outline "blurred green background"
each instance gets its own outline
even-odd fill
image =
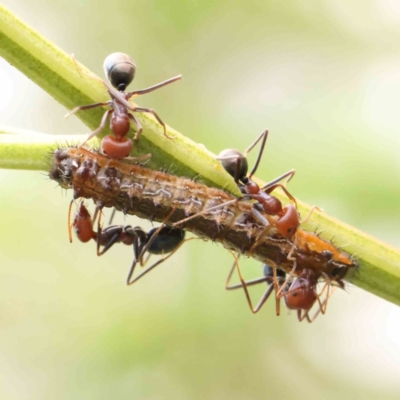
[[[129,289],[123,284],[133,255],[130,248],[118,245],[100,259],[95,254],[95,244],[68,243],[67,210],[71,194],[62,191],[42,173],[1,170],[1,176],[0,359],[0,394],[2,399],[83,399],[136,398],[245,399],[273,398],[341,399],[349,397],[398,399],[400,387],[400,309],[352,286],[333,295],[326,316],[320,316],[314,324],[298,323],[294,313],[276,317],[272,300],[256,317],[249,312],[243,292],[224,292],[223,285],[232,258],[221,246],[193,240],[157,270]],[[182,72],[185,80],[139,99],[138,104],[153,107],[168,124],[217,153],[228,146],[243,149],[266,127],[271,131],[259,177],[268,180],[294,167],[297,173],[289,188],[295,196],[399,248],[400,202],[399,114],[400,104],[400,3],[391,0],[339,2],[335,0],[248,2],[134,0],[128,1],[31,1],[6,0],[3,4],[102,77],[102,62],[110,52],[121,51],[131,54],[137,63],[137,75],[132,88],[143,88]],[[88,129],[75,118],[63,119],[66,110],[4,61],[0,59],[0,124],[56,134],[87,133]],[[258,276],[260,266],[248,261],[244,266],[247,276]],[[149,226],[145,223],[129,217],[128,223]]]

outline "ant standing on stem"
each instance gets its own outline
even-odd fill
[[[126,281],[127,285],[131,285],[173,255],[181,246],[186,241],[192,239],[185,239],[185,231],[181,229],[168,226],[163,224],[146,232],[141,227],[133,227],[129,225],[110,225],[103,229],[100,226],[100,216],[98,222],[98,232],[93,231],[93,227],[99,210],[97,207],[93,220],[82,200],[70,224],[71,210],[73,201],[71,201],[69,210],[68,221],[68,226],[70,242],[72,242],[72,237],[71,228],[73,228],[75,233],[79,240],[85,243],[92,239],[97,242],[97,255],[100,256],[104,254],[116,243],[123,243],[127,245],[133,245],[134,254],[134,258]],[[132,278],[136,264],[139,263],[143,268],[151,255],[161,255],[163,257],[154,263],[134,278]],[[102,245],[103,249],[99,250]]]
[[[81,146],[86,143],[104,128],[108,118],[110,118],[110,127],[115,137],[108,135],[103,138],[101,144],[101,148],[106,155],[112,158],[120,159],[128,156],[133,148],[133,144],[132,140],[126,137],[130,129],[130,120],[136,125],[137,129],[134,139],[137,141],[142,133],[142,126],[135,116],[128,111],[137,112],[146,112],[152,114],[163,128],[165,137],[170,138],[166,132],[166,125],[153,109],[138,107],[134,106],[127,101],[130,99],[148,93],[181,79],[182,75],[171,78],[148,88],[136,91],[129,92],[125,92],[126,88],[134,79],[136,68],[134,63],[129,56],[123,53],[113,53],[104,60],[104,67],[105,73],[111,85],[107,81],[100,80],[106,87],[112,99],[107,102],[96,103],[84,106],[79,106],[70,111],[66,116],[67,117],[81,110],[85,110],[103,106],[107,106],[111,108],[105,112],[98,128],[93,131]]]

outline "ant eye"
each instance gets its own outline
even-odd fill
[[[227,149],[222,151],[219,155],[217,159],[219,159],[222,165],[227,172],[233,177],[239,179],[246,176],[248,171],[248,163],[246,157],[242,153],[237,150],[233,149]]]
[[[104,64],[104,68],[105,74],[109,80],[113,87],[121,91],[125,90],[125,89],[132,81],[135,75],[135,71],[136,69],[135,65],[128,55],[121,53],[112,53],[105,59]]]

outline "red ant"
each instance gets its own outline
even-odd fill
[[[185,239],[185,231],[181,229],[168,226],[163,224],[146,232],[141,227],[133,227],[129,225],[110,225],[103,229],[100,226],[100,221],[98,221],[98,232],[93,231],[93,225],[97,216],[98,209],[97,208],[93,220],[83,201],[81,201],[73,218],[71,225],[70,220],[72,201],[70,205],[68,218],[69,238],[72,243],[71,227],[73,228],[78,239],[84,243],[94,239],[97,243],[97,255],[100,256],[107,252],[115,243],[123,243],[127,245],[133,245],[134,257],[127,279],[127,285],[131,285],[175,253],[184,242],[191,239]],[[136,264],[145,265],[151,255],[159,255],[164,256],[133,279],[132,278]],[[147,251],[148,255],[144,260]],[[101,246],[104,248],[100,250]]]
[[[252,207],[254,217],[266,226],[274,225],[281,235],[290,239],[295,235],[300,224],[307,221],[316,207],[314,206],[305,220],[301,222],[297,209],[297,203],[295,199],[280,182],[287,178],[288,183],[296,171],[291,170],[261,187],[251,179],[259,165],[265,146],[268,135],[267,129],[242,153],[234,149],[223,150],[217,158],[225,169],[234,179],[240,190],[245,195],[240,199],[246,199],[256,200]],[[238,263],[236,260],[228,277],[226,289],[232,289],[228,285],[233,269],[236,264],[241,281],[250,307],[253,313],[257,313],[270,295],[274,287],[275,288],[277,303],[277,315],[279,315],[279,299],[284,297],[288,309],[297,309],[299,321],[305,318],[311,323],[320,312],[325,313],[327,298],[323,305],[315,289],[318,282],[318,277],[313,270],[305,268],[294,282],[290,283],[292,276],[296,269],[296,260],[293,258],[294,264],[291,272],[280,286],[279,282],[286,276],[283,271],[266,266],[264,268],[264,278],[247,283],[252,285],[264,281],[269,282],[269,287],[256,307],[252,306],[246,283],[241,276]],[[256,162],[252,170],[248,176],[248,164],[246,156],[261,139],[261,147]],[[269,193],[280,186],[287,196],[295,204],[289,204],[283,207],[281,201]],[[311,320],[308,313],[317,299],[320,306],[318,313]],[[291,255],[296,246],[293,242],[293,246],[287,257],[292,260]],[[252,247],[254,248],[262,239],[262,234]],[[277,218],[267,218],[273,215]],[[262,213],[268,214],[266,218]]]
[[[134,63],[129,56],[123,53],[113,53],[104,60],[104,69],[107,77],[112,86],[108,82],[100,80],[106,87],[112,99],[106,102],[96,103],[84,106],[79,106],[70,111],[66,116],[67,117],[81,110],[85,110],[103,106],[107,106],[111,108],[105,112],[98,128],[93,131],[81,146],[82,146],[101,131],[105,126],[107,119],[110,118],[110,128],[115,137],[108,135],[103,138],[101,144],[101,148],[106,155],[112,158],[120,159],[128,156],[133,148],[133,144],[132,140],[126,137],[130,128],[130,120],[138,127],[134,138],[137,142],[142,132],[142,126],[135,116],[127,110],[138,112],[146,112],[152,114],[163,128],[165,137],[169,138],[166,132],[166,125],[153,109],[133,106],[127,100],[153,91],[181,79],[182,75],[171,78],[148,88],[131,92],[125,92],[126,88],[134,79],[136,68]]]
[[[268,130],[266,130],[242,153],[234,149],[227,149],[222,151],[217,158],[221,163],[224,168],[234,179],[240,190],[244,195],[242,199],[247,200],[257,200],[253,205],[253,213],[257,220],[268,226],[272,223],[277,229],[281,235],[290,238],[293,236],[300,224],[299,215],[297,211],[297,203],[295,199],[280,182],[287,178],[287,183],[294,175],[296,170],[291,170],[261,187],[251,179],[257,170],[262,157],[268,135]],[[261,139],[261,147],[255,164],[249,175],[248,173],[248,164],[246,156],[255,146]],[[278,187],[280,187],[294,204],[289,204],[283,207],[281,201],[270,193]],[[273,220],[268,220],[260,213],[262,212],[272,216],[278,216]]]
[[[235,261],[229,273],[225,286],[226,290],[232,290],[240,288],[244,289],[248,304],[252,313],[256,314],[268,299],[275,287],[277,282],[280,288],[283,289],[281,294],[277,296],[277,300],[284,297],[285,303],[288,309],[296,310],[298,319],[301,323],[305,318],[311,324],[320,313],[325,314],[328,300],[331,297],[330,288],[333,282],[337,283],[340,287],[344,288],[344,284],[341,279],[331,280],[324,276],[326,282],[323,288],[319,294],[317,292],[318,276],[312,269],[304,269],[298,277],[292,283],[286,279],[286,273],[278,268],[273,268],[265,263],[263,266],[263,272],[264,276],[247,282],[243,278],[238,264],[238,260],[235,256]],[[268,286],[266,290],[255,307],[253,306],[248,288],[250,286],[258,284],[263,282],[267,282]],[[237,268],[241,284],[229,285],[235,267]],[[314,316],[310,319],[309,312],[317,300],[319,307]],[[325,299],[322,303],[321,296],[327,287],[328,291]],[[279,315],[278,302],[277,304],[277,315]]]

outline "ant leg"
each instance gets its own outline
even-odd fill
[[[154,110],[146,108],[139,107],[135,107],[133,111],[138,112],[146,112],[152,114],[163,128],[164,132],[164,136],[169,139],[173,139],[173,137],[168,136],[166,130],[166,126],[165,124]]]
[[[278,270],[277,268],[273,268],[273,279],[274,289],[276,294],[275,298],[276,306],[276,315],[279,316],[280,314],[280,299],[287,294],[288,291],[287,286],[290,286],[292,283],[291,279],[287,282],[285,279],[285,275],[278,278],[277,274]],[[284,291],[284,292],[282,296],[278,296],[277,293],[282,290]],[[281,281],[284,280],[283,284],[280,284],[280,280]]]
[[[111,213],[109,220],[108,225],[111,225],[116,213],[116,208],[114,207]]]
[[[262,138],[263,140],[263,142],[261,146],[262,150],[259,150],[262,152],[265,146],[265,143],[267,139],[269,131],[268,130],[264,130],[254,142],[243,152],[243,155],[246,156],[257,144]]]
[[[256,209],[253,203],[252,209],[252,213],[256,220],[265,226],[265,228],[257,238],[255,242],[251,247],[249,251],[250,256],[254,251],[257,246],[261,244],[263,239],[271,226],[269,220]]]
[[[268,219],[264,217],[264,215],[253,206],[257,203],[255,203],[252,207],[252,212],[256,220],[257,220],[262,224],[267,227],[268,227],[271,225]]]
[[[236,266],[234,262],[230,270],[225,283],[225,290],[233,290],[237,289],[242,288],[242,283],[231,285],[230,284],[231,279]],[[271,278],[266,276],[265,276],[263,277],[262,277],[251,280],[245,282],[247,286],[252,286],[260,283],[265,282],[271,283]]]
[[[297,201],[283,185],[278,183],[269,187],[266,189],[262,189],[262,191],[267,192],[265,193],[269,194],[278,187],[280,187],[284,192],[289,199],[290,200],[295,204],[295,205],[297,209]]]
[[[300,222],[300,224],[302,224],[308,221],[312,214],[315,210],[319,211],[323,211],[320,208],[314,205],[315,206],[312,206],[309,213],[305,219]]]
[[[97,248],[97,255],[100,256],[104,255],[115,243],[117,243],[121,233],[121,227],[116,227],[115,233],[111,236],[109,240],[104,246],[102,250],[100,250],[101,244],[100,242],[102,230],[101,226],[98,227]]]
[[[183,244],[184,243],[188,241],[197,239],[199,238],[190,238],[183,241],[170,253],[153,264],[133,279],[132,280],[132,276],[134,272],[135,267],[140,258],[134,258],[133,262],[129,271],[126,283],[128,285],[132,285],[149,272],[172,256]],[[140,256],[138,257],[143,257],[143,251],[142,251]]]
[[[263,191],[287,178],[286,182],[284,185],[286,188],[287,183],[292,179],[295,174],[295,169],[294,169],[287,171],[287,172],[271,181],[261,187],[260,190],[264,190]]]
[[[301,322],[305,319],[308,321],[306,322],[312,323],[312,321],[309,316],[308,311],[309,313],[309,310],[305,312],[302,315],[302,310],[298,309],[297,312],[297,317],[299,322]]]
[[[130,113],[128,113],[128,117],[132,120],[137,127],[137,130],[135,134],[134,140],[137,141],[141,135],[143,129],[141,124],[137,119],[135,116]]]
[[[250,295],[245,281],[242,276],[239,265],[238,261],[238,257],[232,253],[235,259],[234,264],[235,268],[236,267],[243,289],[245,293],[246,298],[250,309],[253,314],[255,314]]]
[[[262,140],[259,153],[255,164],[253,168],[248,177],[250,180],[258,168],[260,162],[262,157],[266,142],[268,135],[268,130],[265,130],[256,140],[253,144],[250,145],[248,149],[247,148],[243,154],[245,156],[247,155],[249,151],[251,151],[258,142],[262,139]]]
[[[292,270],[290,272],[287,276],[284,282],[276,294],[277,299],[278,298],[281,298],[290,293],[290,290],[289,292],[281,293],[284,291],[292,277],[293,277],[295,271],[297,267],[297,265],[296,261],[294,261]]]
[[[91,109],[103,106],[110,106],[109,102],[98,102],[100,103],[95,103],[88,105],[82,106],[78,106],[73,109],[66,114],[65,117],[66,118],[67,118],[72,115],[79,111]]]
[[[311,310],[307,310],[299,320],[302,321],[305,317],[309,323],[312,323],[317,317],[320,313],[325,314],[326,312],[328,301],[331,296],[332,295],[335,288],[332,289],[332,286],[331,281],[327,275],[323,273],[323,276],[325,280],[325,283],[322,289],[318,295],[317,293],[317,297],[318,305],[319,305],[318,309],[315,313],[311,319],[309,315],[309,314]],[[327,293],[325,298],[324,301],[321,301],[321,298],[326,289]]]
[[[236,203],[246,198],[244,197],[240,197],[242,198],[236,198],[212,207],[204,209],[201,211],[188,217],[178,221],[170,225],[173,227],[177,226],[199,216],[226,206],[231,204]]]
[[[182,75],[179,75],[172,78],[171,78],[159,83],[148,88],[136,91],[133,91],[129,93],[127,93],[127,99],[140,96],[141,95],[149,93],[155,90],[165,86],[169,84],[179,80],[182,79]]]
[[[68,230],[69,240],[71,244],[72,242],[72,232],[71,215],[72,205],[74,200],[71,200],[69,207],[68,216]]]
[[[98,128],[93,131],[88,137],[79,147],[83,147],[87,142],[95,136],[105,127],[108,117],[111,115],[112,111],[113,110],[107,110],[104,114],[102,118],[101,122]]]
[[[325,314],[326,312],[327,307],[329,298],[331,297],[334,292],[336,288],[332,286],[329,280],[330,279],[328,279],[320,293],[319,295],[318,293],[319,308],[311,319],[308,319],[308,322],[312,323],[317,317],[320,313]],[[322,295],[325,290],[326,287],[327,289],[327,294],[325,299],[322,303],[320,300],[321,295]]]
[[[248,286],[256,284],[264,281],[268,282],[268,277],[260,278],[249,282],[249,283],[245,281],[241,273],[240,266],[239,267],[238,257],[232,253],[235,259],[234,263],[228,276],[225,286],[226,290],[235,289],[240,286],[228,286],[230,280],[232,276],[233,270],[236,267],[241,282],[241,286],[243,289],[250,309],[253,314],[257,313],[268,299],[274,288],[274,285],[271,283],[269,284],[267,289],[263,295],[260,299],[257,305],[254,307],[248,290]]]
[[[92,221],[92,225],[94,225],[98,215],[100,211],[101,210],[97,207],[96,206],[93,216]]]

